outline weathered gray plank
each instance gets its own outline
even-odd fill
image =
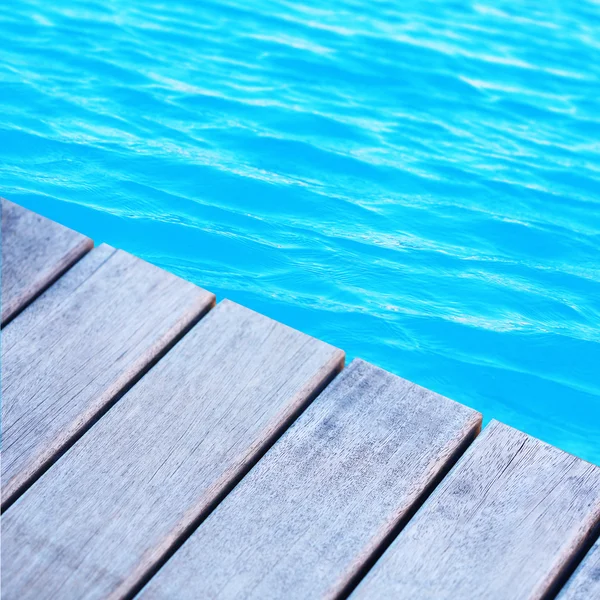
[[[600,540],[598,540],[584,559],[576,571],[569,580],[557,598],[557,600],[588,600],[600,598]]]
[[[600,517],[600,469],[509,427],[493,421],[478,438],[380,559],[351,596],[353,600],[364,598],[423,598],[450,599],[476,597],[482,599],[513,600],[542,598],[559,580],[573,555],[583,544]]]
[[[343,352],[226,300],[210,312],[89,431],[2,516],[3,599],[120,598],[131,592],[191,525],[210,510],[299,411],[343,365]]]
[[[141,592],[144,600],[214,598],[279,599],[333,598],[345,589],[393,529],[404,518],[423,493],[478,432],[482,420],[478,413],[357,359],[315,401]]]
[[[1,321],[3,326],[30,302],[35,297],[87,252],[93,247],[92,240],[76,232],[4,199],[0,199],[2,211],[2,269],[1,300],[2,308]]]
[[[185,328],[189,326],[215,302],[212,294],[126,253],[101,245],[89,253],[33,303],[2,330],[2,507],[11,503],[28,483],[37,476],[72,439],[77,436],[106,405],[153,361]]]

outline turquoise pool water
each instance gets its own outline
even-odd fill
[[[585,0],[553,2],[385,2],[361,0],[314,1],[65,1],[22,1],[0,4],[0,194],[100,240],[121,247],[214,291],[345,349],[350,357],[359,356],[592,461],[600,464],[600,4]]]

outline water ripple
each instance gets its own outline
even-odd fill
[[[600,5],[590,0],[555,3],[456,2],[335,0],[328,4],[279,0],[162,1],[25,0],[0,6],[0,154],[1,194],[101,240],[127,249],[208,288],[340,346],[364,358],[600,464]]]

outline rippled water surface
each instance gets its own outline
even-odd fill
[[[383,2],[370,0],[306,1],[258,0],[140,2],[128,0],[30,2],[0,3],[0,194],[100,240],[126,249],[203,286],[345,349],[350,357],[359,356],[592,461],[600,464],[600,4],[586,0],[538,2]]]

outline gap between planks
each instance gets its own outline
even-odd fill
[[[104,414],[145,373],[214,305],[214,295],[125,252],[101,245],[90,252],[42,295],[2,330],[2,425],[3,429],[2,468],[2,509],[6,509]]]

